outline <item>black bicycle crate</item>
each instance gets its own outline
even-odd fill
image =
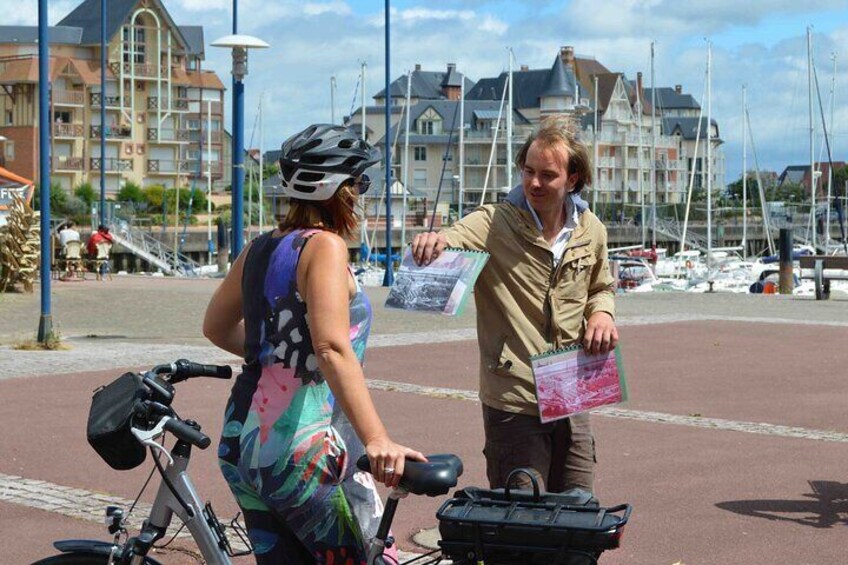
[[[603,509],[590,494],[577,490],[560,494],[498,489],[489,490],[474,488],[467,488],[456,493],[454,497],[443,504],[437,513],[441,538],[440,545],[444,554],[452,559],[485,558],[491,560],[506,556],[522,556],[526,558],[525,563],[591,563],[603,551],[619,547],[623,527],[629,518],[630,506],[626,504]],[[593,556],[581,561],[580,555]]]
[[[142,464],[146,456],[146,448],[132,435],[131,428],[135,404],[147,398],[147,390],[138,374],[126,373],[109,384],[96,390],[92,398],[87,427],[87,437],[90,445],[111,468],[118,470],[130,470]]]

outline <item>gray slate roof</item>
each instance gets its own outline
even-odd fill
[[[574,91],[573,87],[574,81],[574,76],[570,68],[568,74],[560,56],[557,56],[548,75],[545,87],[539,95],[543,97],[559,97],[574,96]]]
[[[410,127],[415,129],[415,121],[424,113],[431,108],[443,118],[443,135],[419,135],[411,128],[410,135],[410,143],[447,143],[451,131],[454,131],[453,138],[458,140],[459,118],[459,101],[441,100],[423,100],[412,106],[410,113]],[[465,100],[464,119],[467,131],[473,128],[475,115],[478,119],[496,119],[499,111],[500,100],[494,101],[485,100],[473,101]],[[392,140],[398,135],[403,135],[405,131],[405,118],[391,128]],[[513,109],[513,115],[514,123],[523,125],[531,123],[520,111]],[[385,136],[376,142],[377,144],[385,144]]]
[[[188,44],[188,54],[197,55],[203,57],[204,53],[204,37],[203,26],[179,26],[180,31]]]
[[[37,43],[38,35],[38,26],[0,26],[0,43],[10,43],[33,44]],[[76,45],[80,44],[83,31],[80,27],[54,26],[48,27],[48,43],[55,44],[69,44]]]
[[[101,40],[100,28],[101,24],[100,11],[100,0],[85,0],[57,24],[61,26],[79,27],[83,29],[81,44],[86,45],[99,44]],[[123,24],[128,23],[129,19],[140,0],[109,0],[107,5],[106,22],[106,38],[112,38],[118,31]],[[169,14],[160,0],[150,0],[158,5],[168,24],[174,31],[176,36],[184,48],[188,49],[188,45],[179,28],[171,19]]]
[[[685,93],[677,93],[674,88],[666,87],[656,88],[656,102],[659,110],[666,109],[692,109],[697,110],[701,107],[691,94]],[[648,101],[652,101],[652,89],[643,87],[645,99]]]
[[[665,135],[673,135],[679,132],[685,140],[695,140],[697,131],[699,118],[695,117],[671,117],[662,119],[662,133]],[[701,119],[701,125],[700,140],[706,140],[708,133],[706,119]],[[718,124],[716,120],[712,118],[711,122],[715,127],[718,133]],[[712,139],[717,140],[717,138]]]
[[[442,85],[446,78],[451,82],[445,86],[460,86],[459,80],[462,74],[454,70],[451,77],[447,71],[440,72],[426,71],[413,71],[411,83],[411,97],[423,99],[443,99]],[[390,84],[391,98],[405,98],[407,91],[407,75],[403,75]],[[465,88],[467,93],[474,86],[474,82],[465,77]],[[385,87],[375,95],[374,99],[385,99]]]

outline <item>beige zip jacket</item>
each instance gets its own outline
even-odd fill
[[[538,415],[534,383],[529,361],[530,356],[578,342],[583,338],[586,319],[596,312],[606,312],[614,317],[615,282],[609,270],[606,228],[578,196],[571,197],[579,213],[578,224],[572,233],[561,261],[555,266],[551,249],[535,223],[520,187],[513,188],[506,202],[479,208],[443,232],[450,247],[486,251],[491,255],[475,286],[478,340],[480,351],[480,399],[486,405],[502,411]]]

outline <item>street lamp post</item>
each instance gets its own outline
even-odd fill
[[[232,262],[237,258],[243,247],[243,216],[244,156],[243,128],[244,114],[244,88],[243,79],[248,73],[247,61],[249,49],[268,48],[269,44],[252,36],[235,34],[223,37],[210,44],[215,47],[232,48],[232,73],[234,81],[233,97],[232,174]]]
[[[48,96],[50,87],[49,70],[48,15],[47,0],[39,0],[38,7],[38,67],[39,151],[40,231],[41,260],[40,265],[41,311],[37,336],[38,342],[44,344],[52,338],[51,271],[50,196],[50,126]]]

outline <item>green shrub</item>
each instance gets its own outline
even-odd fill
[[[50,204],[51,212],[55,214],[61,214],[63,213],[69,197],[68,193],[65,190],[58,182],[52,182],[50,188]],[[32,203],[32,207],[37,210],[40,210],[40,187],[36,185],[34,188]]]
[[[73,192],[73,195],[85,203],[86,207],[90,208],[93,203],[99,200],[99,195],[89,182],[84,182],[76,187]]]
[[[163,204],[165,196],[165,188],[160,185],[152,185],[147,187],[143,190],[144,200],[147,204],[149,212],[163,212]]]
[[[118,201],[131,202],[138,204],[147,203],[145,196],[145,191],[137,184],[131,181],[127,181],[117,194]]]

